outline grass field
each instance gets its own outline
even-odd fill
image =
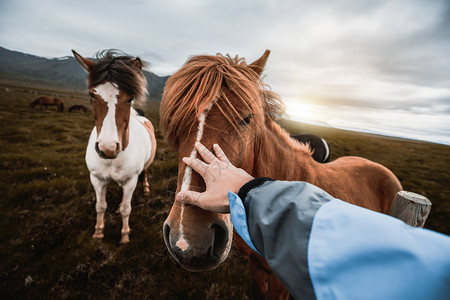
[[[0,86],[0,192],[0,258],[0,293],[3,299],[34,298],[42,299],[64,298],[188,299],[252,299],[250,277],[245,259],[234,249],[225,263],[212,272],[190,273],[178,266],[167,251],[162,236],[162,225],[172,205],[177,173],[176,153],[172,152],[165,143],[159,130],[159,103],[151,100],[145,108],[146,114],[155,126],[158,145],[156,159],[150,168],[149,177],[151,194],[145,198],[140,182],[134,194],[130,219],[131,232],[129,245],[120,245],[121,216],[115,213],[121,198],[121,189],[112,183],[107,192],[108,208],[105,218],[105,237],[102,241],[92,240],[95,222],[95,197],[84,160],[85,148],[93,124],[92,111],[68,113],[68,108],[73,104],[88,104],[88,96],[66,90],[44,90],[38,86]],[[434,203],[426,227],[449,234],[450,196],[450,176],[447,169],[450,165],[450,146],[410,141],[283,121],[282,125],[292,132],[306,131],[323,136],[331,145],[332,159],[346,155],[355,155],[365,157],[387,166],[398,176],[405,189],[427,196]],[[39,94],[55,94],[65,102],[65,113],[57,113],[55,106],[46,110],[32,109],[27,105]]]

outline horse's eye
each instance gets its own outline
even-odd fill
[[[89,92],[89,96],[92,98],[94,98],[94,94],[91,92]]]
[[[126,102],[130,103],[134,100],[132,99],[130,99]]]
[[[249,125],[250,122],[253,117],[253,115],[251,114],[247,116],[239,121],[239,125],[241,126],[245,126]]]

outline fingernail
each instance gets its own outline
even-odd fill
[[[186,163],[188,159],[187,157],[183,157],[182,160],[182,161]]]
[[[182,201],[183,199],[183,194],[181,193],[179,193],[177,194],[175,199],[178,201]]]

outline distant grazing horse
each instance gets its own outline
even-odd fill
[[[312,151],[312,155],[314,160],[321,163],[325,163],[329,161],[330,155],[330,147],[327,141],[320,137],[319,136],[307,133],[300,134],[295,134],[291,135],[291,137],[304,144],[308,145]]]
[[[104,222],[104,214],[107,207],[106,198],[106,187],[109,181],[114,180],[123,188],[123,198],[118,210],[121,214],[123,222],[121,243],[128,243],[130,229],[128,223],[131,210],[131,200],[140,173],[144,172],[144,193],[149,194],[149,186],[147,178],[147,169],[153,161],[156,151],[156,141],[152,123],[143,116],[139,116],[132,106],[132,101],[142,105],[145,100],[147,81],[142,69],[143,63],[140,59],[118,54],[112,51],[104,51],[99,55],[96,63],[83,57],[72,50],[76,59],[88,73],[88,86],[95,122],[95,126],[91,133],[86,152],[86,163],[90,172],[90,178],[96,193],[97,203],[96,202],[97,221],[93,238],[103,238]]]
[[[58,98],[53,98],[45,96],[41,96],[34,100],[30,103],[30,107],[33,108],[37,105],[41,106],[40,107],[41,110],[43,105],[47,110],[48,106],[56,106],[58,112],[63,112],[64,110],[64,102]]]
[[[81,111],[87,112],[87,107],[83,105],[73,105],[69,108],[69,112],[78,111],[83,110]]]
[[[260,78],[270,51],[267,50],[262,57],[248,66],[242,58],[218,55],[214,56],[201,55],[190,58],[183,67],[171,76],[166,83],[160,108],[161,126],[165,139],[179,154],[177,192],[188,190],[205,191],[205,184],[200,175],[184,164],[182,158],[188,156],[201,158],[194,147],[195,142],[200,140],[211,152],[213,143],[218,143],[233,164],[256,177],[265,176],[281,180],[309,182],[323,189],[335,197],[379,212],[389,213],[397,192],[401,190],[401,185],[393,173],[381,165],[359,157],[342,157],[325,165],[314,160],[309,147],[293,139],[273,120],[284,113],[284,106],[276,94],[266,89]],[[163,227],[163,236],[169,252],[180,265],[189,271],[200,271],[213,269],[226,259],[231,247],[233,231],[230,215],[207,212],[195,206],[185,205],[175,201]],[[256,299],[286,299],[289,293],[271,271],[264,258],[254,252],[235,234],[235,245],[248,259],[255,288],[254,295]]]

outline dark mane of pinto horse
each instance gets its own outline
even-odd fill
[[[110,82],[116,85],[121,90],[125,92],[133,98],[134,103],[141,105],[145,102],[145,98],[147,93],[147,81],[145,75],[141,69],[146,66],[146,63],[138,58],[127,55],[117,50],[105,50],[99,53],[98,53],[96,57],[98,61],[90,71],[88,77],[88,87],[89,89],[107,82]],[[141,65],[136,66],[136,62]]]
[[[140,108],[136,107],[134,109],[137,113],[139,116],[145,116],[145,112]]]

